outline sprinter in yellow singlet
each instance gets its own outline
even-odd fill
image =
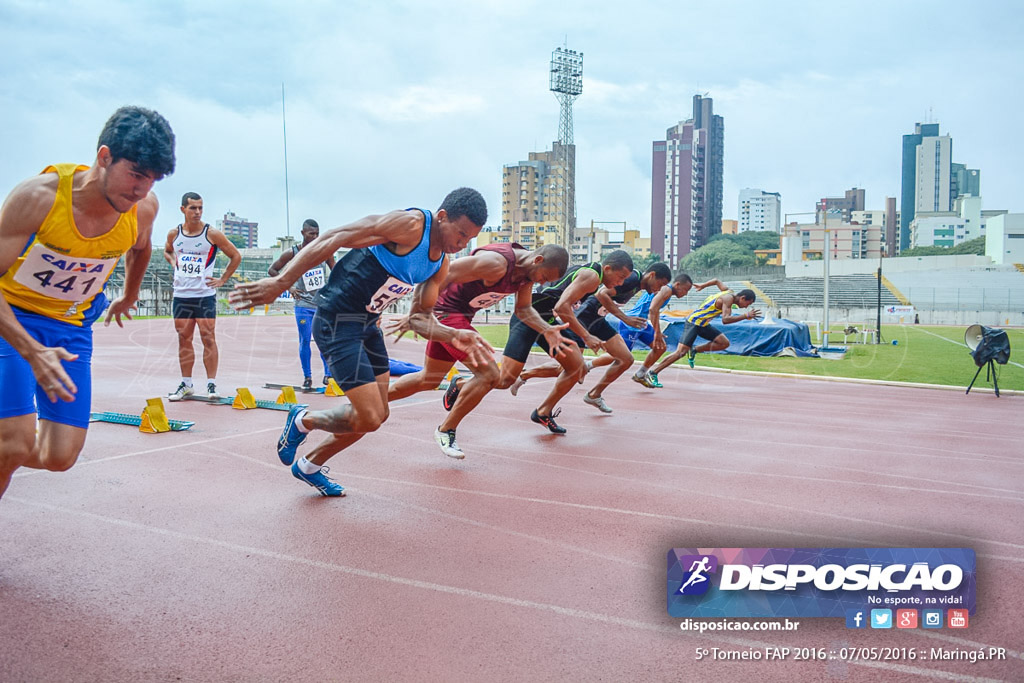
[[[756,295],[751,289],[744,289],[737,293],[733,293],[718,279],[703,284],[702,287],[711,285],[719,287],[719,292],[707,297],[686,319],[684,329],[676,350],[664,358],[651,372],[657,375],[680,358],[687,354],[691,368],[696,353],[717,351],[727,349],[730,343],[726,335],[710,324],[711,320],[720,315],[722,324],[730,324],[744,320],[755,319],[760,316],[760,310],[752,308],[742,314],[732,314],[733,305],[743,310],[752,305],[756,299]],[[693,346],[698,336],[707,341],[701,346]]]
[[[0,497],[5,491],[15,470],[23,466],[63,472],[74,464],[84,444],[90,415],[92,338],[91,325],[107,310],[105,323],[130,318],[151,253],[151,232],[159,205],[151,186],[174,170],[174,135],[167,121],[157,112],[137,107],[122,107],[108,120],[99,137],[97,155],[91,167],[68,164],[53,165],[14,188],[0,210],[0,386],[4,386],[4,400],[0,408]],[[104,286],[121,256],[126,253],[124,293],[107,307]]]

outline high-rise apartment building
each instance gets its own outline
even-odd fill
[[[746,188],[741,190],[739,195],[738,232],[755,231],[771,231],[779,233],[781,224],[781,199],[779,193],[765,192],[759,189]]]
[[[545,231],[546,238],[568,248],[575,223],[574,171],[575,159],[575,146],[555,142],[551,151],[529,153],[529,159],[514,165],[506,165],[503,170],[502,197],[502,230],[510,231],[512,241],[523,243],[523,223],[557,223],[557,229],[552,236],[550,230]]]
[[[938,123],[916,124],[914,134],[903,135],[901,199],[899,245],[901,250],[911,247],[912,237],[911,225],[918,213],[943,213],[952,211],[956,200],[963,195],[980,196],[980,170],[967,168],[964,164],[952,163],[952,138],[948,135],[940,135]]]
[[[222,219],[218,220],[216,227],[220,230],[227,236],[233,235],[242,237],[245,241],[244,248],[252,248],[258,246],[258,222],[239,217],[232,212],[227,212]]]
[[[707,243],[710,237],[721,230],[723,193],[724,148],[724,119],[713,113],[713,99],[696,95],[693,99],[693,117],[668,129],[665,140],[654,141],[652,147],[651,248],[674,268],[685,255]]]

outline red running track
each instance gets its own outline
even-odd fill
[[[349,497],[326,500],[292,478],[274,455],[284,413],[234,410],[195,402],[169,404],[169,416],[198,422],[192,432],[146,435],[124,426],[94,423],[79,463],[67,473],[18,472],[0,506],[0,681],[610,680],[916,680],[1023,679],[1024,467],[1020,445],[1021,397],[684,371],[664,373],[665,390],[649,391],[623,378],[605,394],[615,414],[602,416],[574,390],[563,402],[566,437],[551,436],[527,417],[548,388],[543,380],[531,381],[517,396],[494,391],[459,430],[464,462],[443,457],[431,435],[441,416],[440,392],[417,395],[395,405],[389,423],[331,462]],[[848,631],[840,620],[803,620],[797,633],[686,634],[665,611],[665,556],[671,547],[737,547],[966,546],[978,552],[978,611],[965,631]],[[94,409],[138,413],[148,397],[169,392],[178,384],[175,340],[169,319],[131,322],[127,330],[96,329]],[[299,378],[292,318],[221,318],[221,391],[247,385],[260,398],[274,398],[261,384]],[[1005,646],[1011,657],[1003,662],[696,662],[696,647],[738,648],[775,646],[833,648],[849,645],[960,649]],[[423,344],[404,340],[393,347],[395,357],[418,362]],[[316,407],[344,399],[315,396]]]

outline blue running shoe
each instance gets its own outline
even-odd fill
[[[297,404],[290,409],[281,435],[277,444],[277,450],[279,458],[284,465],[290,465],[294,462],[297,448],[307,438],[308,434],[301,432],[296,424],[297,417],[309,406],[305,404]]]
[[[291,466],[291,471],[294,477],[304,482],[317,489],[322,496],[331,497],[341,497],[345,496],[344,488],[339,484],[325,476],[329,471],[329,467],[323,466],[318,472],[311,474],[305,474],[299,468],[297,462]]]

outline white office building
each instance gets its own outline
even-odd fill
[[[752,189],[748,188],[740,190],[738,212],[738,232],[755,231],[764,231],[768,230],[779,233],[781,226],[781,199],[779,193],[765,192],[759,189]]]

